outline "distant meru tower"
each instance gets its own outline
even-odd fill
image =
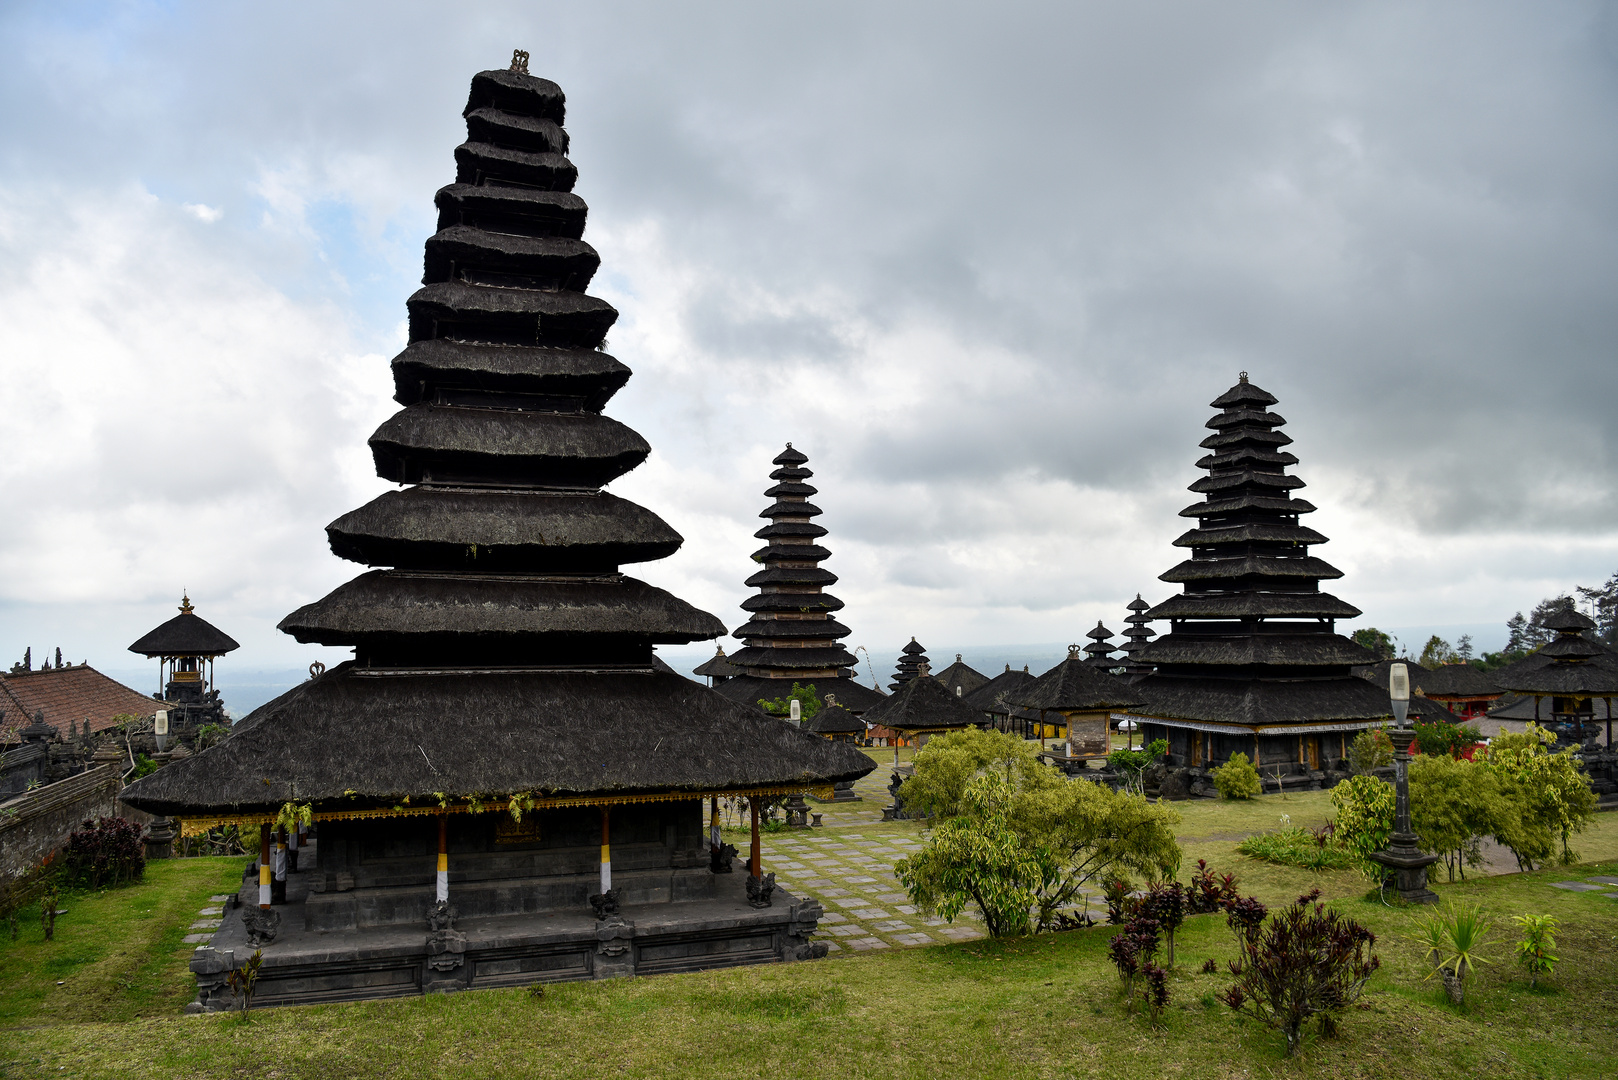
[[[844,602],[824,590],[838,581],[837,576],[819,565],[832,554],[820,543],[829,530],[811,520],[824,512],[808,500],[819,491],[807,482],[812,475],[806,455],[789,444],[772,462],[777,467],[768,475],[774,483],[763,494],[774,501],[759,514],[771,522],[753,534],[766,543],[751,558],[763,567],[744,582],[759,591],[740,605],[751,617],[733,633],[745,646],[725,659],[744,673],[716,685],[716,691],[732,700],[756,705],[759,700],[776,700],[789,693],[794,682],[814,686],[822,701],[830,694],[840,706],[858,715],[882,699],[882,694],[854,680],[855,658],[840,642],[853,632],[834,617]]]
[[[1346,746],[1357,731],[1390,719],[1388,692],[1352,674],[1352,665],[1374,663],[1371,653],[1335,632],[1335,620],[1358,617],[1360,610],[1320,589],[1320,581],[1342,577],[1341,572],[1309,552],[1328,538],[1298,522],[1316,507],[1291,495],[1305,483],[1285,470],[1298,459],[1284,448],[1293,440],[1280,430],[1286,421],[1269,409],[1278,399],[1248,381],[1245,371],[1238,383],[1211,403],[1218,412],[1206,424],[1214,432],[1199,444],[1210,452],[1196,463],[1208,473],[1189,488],[1205,498],[1180,512],[1199,524],[1173,542],[1191,555],[1159,579],[1184,586],[1184,592],[1149,610],[1149,619],[1169,621],[1169,632],[1135,652],[1131,659],[1153,669],[1130,687],[1148,702],[1130,711],[1144,718],[1146,739],[1167,738],[1171,766],[1195,769],[1222,762],[1237,751],[1249,755],[1266,779],[1306,787],[1333,783],[1346,774]]]
[[[144,811],[178,817],[187,833],[233,822],[257,837],[264,866],[212,942],[193,957],[201,1010],[227,1007],[226,975],[263,944],[257,999],[272,1004],[467,989],[810,958],[827,948],[810,940],[821,908],[778,889],[759,861],[756,799],[830,790],[873,769],[866,755],[730,701],[659,664],[653,646],[714,639],[725,631],[718,619],[620,569],[673,554],[682,538],[653,512],[601,489],[645,460],[649,444],[602,410],[631,372],[602,348],[618,312],[586,291],[600,259],[583,237],[587,207],[575,193],[562,89],[528,73],[522,52],[511,67],[473,76],[454,182],[437,192],[437,232],[426,241],[424,286],[408,299],[409,345],[391,362],[397,411],[369,440],[379,476],[402,485],[327,526],[333,552],[372,569],[285,617],[279,627],[300,641],[354,649],[353,659],[304,682],[245,717],[224,742],[133,783],[121,797]],[[305,814],[313,819],[316,853],[286,880],[283,910],[270,883],[271,826]],[[752,800],[756,839],[745,873],[735,873],[717,827],[718,798]]]

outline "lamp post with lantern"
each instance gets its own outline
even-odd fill
[[[1398,894],[1408,903],[1436,903],[1440,897],[1427,887],[1427,867],[1438,860],[1441,856],[1421,852],[1418,846],[1419,838],[1410,827],[1408,765],[1411,757],[1410,750],[1415,736],[1414,729],[1406,726],[1410,695],[1410,685],[1407,665],[1395,662],[1390,669],[1390,699],[1396,726],[1389,734],[1393,745],[1396,777],[1396,805],[1395,822],[1386,849],[1369,854],[1371,859],[1394,872]]]

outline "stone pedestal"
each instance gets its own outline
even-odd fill
[[[1402,899],[1409,903],[1436,903],[1440,897],[1427,887],[1427,867],[1440,860],[1439,855],[1420,852],[1417,846],[1418,838],[1414,833],[1396,833],[1391,834],[1388,848],[1368,856],[1374,861],[1394,871],[1396,888]]]
[[[153,820],[142,840],[145,850],[145,856],[148,861],[171,858],[173,854],[173,843],[176,833],[173,820],[163,817],[159,817]]]

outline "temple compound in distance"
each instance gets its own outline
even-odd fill
[[[264,943],[257,1001],[269,1004],[353,999],[813,958],[820,905],[784,893],[758,863],[757,798],[830,790],[874,768],[855,747],[809,733],[674,674],[654,658],[653,646],[714,639],[725,632],[717,618],[621,572],[621,565],[666,558],[683,540],[653,512],[600,490],[647,458],[648,443],[601,411],[631,371],[600,348],[618,312],[585,292],[600,260],[582,237],[587,209],[573,189],[561,88],[529,74],[520,52],[510,69],[473,77],[455,182],[437,193],[438,232],[426,242],[424,287],[409,299],[409,344],[392,363],[398,412],[369,439],[379,476],[403,486],[336,520],[327,530],[334,553],[373,568],[280,623],[298,641],[354,648],[354,659],[317,675],[242,719],[226,741],[132,784],[122,798],[144,811],[179,818],[186,833],[238,822],[259,835],[261,868],[250,875],[212,945],[195,953],[199,1011],[227,1007],[226,974]],[[707,824],[719,796],[754,798],[754,848],[744,868]],[[271,842],[307,813],[317,839],[276,905]]]

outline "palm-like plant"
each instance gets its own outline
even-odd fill
[[[1478,964],[1492,962],[1482,955],[1483,950],[1494,943],[1487,938],[1494,924],[1475,903],[1448,903],[1440,910],[1431,914],[1418,933],[1417,941],[1426,946],[1425,958],[1436,965],[1428,978],[1441,977],[1452,1002],[1458,1006],[1464,1004],[1465,980],[1475,971]]]
[[[1513,915],[1513,919],[1524,932],[1524,938],[1517,943],[1516,949],[1519,960],[1530,973],[1530,987],[1536,987],[1539,975],[1551,973],[1559,958],[1553,952],[1556,947],[1554,932],[1559,924],[1557,919],[1550,915]]]

